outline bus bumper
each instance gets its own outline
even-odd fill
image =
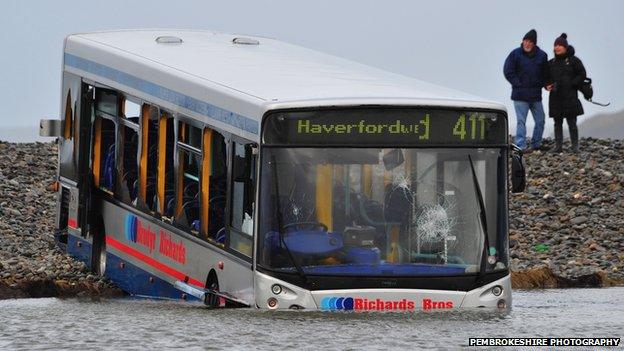
[[[510,309],[512,301],[510,276],[508,275],[496,281],[467,292],[461,291],[417,289],[354,289],[332,290],[309,291],[256,271],[255,276],[256,306],[260,308],[267,309],[302,309],[325,310],[366,311],[395,311],[399,312],[420,310],[433,311],[480,308],[505,310]]]

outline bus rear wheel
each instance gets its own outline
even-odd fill
[[[106,245],[104,241],[100,244],[99,254],[97,260],[97,264],[95,267],[95,273],[99,275],[100,276],[104,276],[106,271],[106,261],[107,257],[106,250]]]
[[[93,240],[92,261],[92,268],[93,272],[100,276],[104,276],[106,269],[106,245],[103,226],[101,221],[99,226],[94,226]]]

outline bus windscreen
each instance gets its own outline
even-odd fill
[[[506,119],[504,114],[488,111],[453,110],[414,108],[358,108],[356,109],[327,109],[312,111],[274,112],[266,118],[263,130],[263,142],[268,145],[354,145],[395,146],[399,145],[414,146],[485,146],[504,145],[507,141],[507,130]]]

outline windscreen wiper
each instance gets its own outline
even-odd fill
[[[484,279],[487,267],[487,263],[489,252],[489,237],[487,228],[487,224],[486,213],[483,198],[477,176],[475,170],[473,160],[469,154],[468,157],[470,164],[471,170],[475,193],[479,207],[480,216],[480,220],[484,237],[484,243],[482,255],[480,264],[479,277],[480,283]]]
[[[275,155],[272,155],[271,161],[273,162],[273,172],[275,188],[275,204],[277,212],[278,235],[279,239],[287,254],[287,255],[293,264],[297,272],[302,279],[306,286],[309,287],[309,281],[307,276],[299,264],[298,264],[289,248],[284,239],[283,230],[283,220],[281,211],[280,200],[280,196],[278,183],[277,164],[276,160]]]

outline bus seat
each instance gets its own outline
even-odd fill
[[[131,189],[129,189],[129,193],[131,198],[131,200],[133,200],[137,198],[138,188],[138,179],[136,179],[133,183],[133,185]]]
[[[219,242],[217,243],[225,244],[226,238],[226,231],[224,227],[222,227],[222,228],[218,230],[216,235],[215,237],[215,241]]]
[[[214,233],[224,226],[225,220],[226,196],[222,195],[218,195],[210,198],[209,203],[209,222],[208,229],[209,233]]]
[[[182,211],[183,211],[189,224],[193,222],[195,220],[199,219],[199,207],[200,209],[199,201],[196,199],[192,199],[190,200],[185,202],[182,207]]]
[[[104,175],[102,180],[102,184],[106,189],[112,190],[114,186],[115,182],[115,168],[116,170],[115,161],[115,146],[114,144],[110,146],[105,158],[104,171]]]
[[[385,223],[383,215],[383,206],[374,200],[370,200],[360,194],[358,194],[352,199],[355,200],[355,204],[358,208],[358,219],[362,220],[365,224],[375,227],[385,227]]]
[[[372,264],[376,265],[381,263],[381,258],[380,249],[376,247],[348,247],[346,255],[350,263],[359,264]]]
[[[184,187],[184,191],[183,194],[184,198],[190,198],[188,199],[196,198],[199,191],[198,183],[196,182],[190,182]]]
[[[165,199],[166,206],[164,215],[168,217],[170,217],[173,215],[175,203],[175,196],[171,195],[170,196],[166,196]]]
[[[191,223],[191,228],[196,231],[200,231],[201,225],[201,221],[197,219]]]
[[[150,209],[152,209],[153,211],[157,211],[161,210],[158,208],[158,194],[156,193],[155,192],[151,198],[151,205]]]

